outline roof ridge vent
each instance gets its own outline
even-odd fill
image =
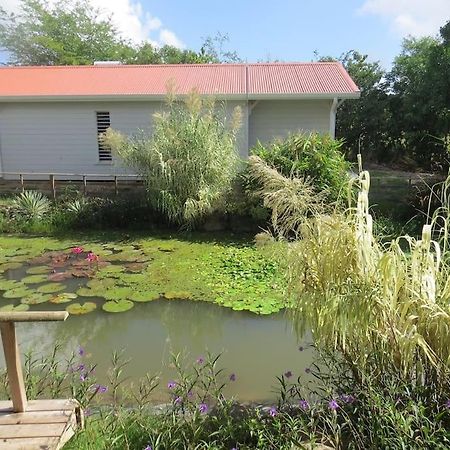
[[[122,64],[121,61],[94,61],[93,65],[96,66],[109,66],[120,65]]]

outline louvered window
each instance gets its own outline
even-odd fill
[[[98,147],[99,161],[112,161],[112,155],[110,147],[109,147],[102,142],[102,136],[110,126],[110,112],[96,112],[97,122],[97,129]]]

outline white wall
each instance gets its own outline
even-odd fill
[[[132,134],[141,129],[151,132],[151,124],[152,114],[162,108],[161,102],[78,102],[68,103],[18,103],[0,104],[0,139],[1,163],[3,172],[75,173],[80,174],[128,174],[133,172],[118,161],[111,163],[98,160],[96,117],[96,111],[110,111],[111,127],[128,134]],[[242,156],[246,155],[247,136],[246,128],[242,126],[239,136],[239,150]],[[238,104],[245,109],[245,103],[228,102],[226,108],[229,115]]]
[[[117,161],[113,164],[98,161],[96,118],[96,111],[110,111],[111,127],[128,134],[133,134],[140,128],[151,132],[151,117],[154,112],[161,110],[162,106],[160,102],[56,102],[54,103],[18,103],[0,104],[0,165],[5,172],[77,173],[82,174],[97,174],[132,173],[131,169],[126,168]],[[330,131],[330,116],[331,100],[281,100],[274,101],[265,100],[256,102],[247,120],[248,109],[246,102],[229,101],[226,105],[227,114],[229,118],[237,105],[242,107],[242,125],[238,138],[239,153],[244,158],[248,156],[248,147],[255,145],[257,141],[268,142],[278,137],[284,137],[291,132],[300,131],[317,131],[325,133]]]
[[[330,133],[330,118],[331,100],[263,100],[255,102],[253,110],[250,104],[251,113],[249,119],[249,146],[252,147],[259,141],[266,143],[278,138],[284,138],[290,133],[298,131],[310,132],[315,131],[322,133]]]

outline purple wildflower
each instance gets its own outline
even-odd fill
[[[96,384],[92,386],[92,390],[96,393],[106,393],[108,389],[108,387],[103,385],[97,384]]]
[[[275,417],[278,413],[277,408],[273,406],[269,410],[269,414],[271,417]]]
[[[328,402],[328,406],[330,410],[334,411],[339,408],[339,405],[335,399],[333,399]]]
[[[203,356],[199,356],[196,360],[197,364],[199,364],[200,365],[204,363],[204,361],[205,361]]]
[[[192,398],[194,394],[193,395],[192,391],[188,391],[187,395],[188,395],[189,398]]]
[[[84,370],[85,370],[85,366],[84,364],[80,364],[74,368],[73,369],[74,372],[80,372]]]
[[[81,373],[80,376],[80,381],[84,382],[88,378],[88,374],[86,373]]]
[[[206,414],[208,411],[208,405],[204,403],[200,403],[202,404],[199,404],[198,408],[201,414]]]
[[[170,389],[174,389],[176,387],[177,383],[173,381],[169,381],[167,385],[168,388]]]
[[[292,377],[292,372],[290,370],[286,372],[285,371],[284,375],[287,379],[288,378]]]
[[[148,445],[143,449],[146,450],[152,450],[152,447],[149,445]]]
[[[356,398],[352,395],[351,395],[344,394],[340,396],[341,400],[345,403],[350,404],[354,403],[356,400]]]
[[[178,396],[178,398],[177,396],[174,400],[174,402],[176,405],[180,405],[183,401],[182,398]]]
[[[229,380],[233,382],[236,381],[236,375],[237,374],[234,373],[230,374],[229,379]]]
[[[447,401],[445,405],[446,408],[449,409],[450,409],[450,399],[448,400]]]
[[[304,399],[303,399],[301,400],[300,400],[299,404],[300,408],[304,411],[308,410],[310,406],[308,401]]]
[[[77,352],[79,356],[84,356],[85,352],[84,348],[80,346],[79,345]]]

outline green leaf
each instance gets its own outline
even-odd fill
[[[67,303],[78,297],[77,294],[73,293],[69,293],[65,292],[52,297],[50,300],[51,303],[59,304],[63,303]]]
[[[97,308],[96,304],[92,302],[86,302],[82,304],[78,303],[74,303],[66,307],[66,311],[70,313],[68,314],[75,315],[79,315],[86,314],[93,311]]]
[[[7,305],[0,307],[0,311],[7,312],[23,312],[29,310],[29,305],[25,304],[20,304],[16,306],[12,305]]]
[[[103,304],[102,309],[107,312],[115,313],[127,311],[133,308],[134,304],[132,301],[128,300],[119,300],[117,301],[109,301]]]
[[[30,275],[23,278],[22,279],[21,281],[26,284],[36,284],[44,282],[48,280],[48,276],[46,275],[42,275],[37,274],[33,275]]]
[[[45,303],[51,299],[51,294],[33,293],[26,297],[21,299],[21,303],[29,305]]]
[[[49,283],[39,287],[36,289],[38,292],[45,293],[54,293],[65,289],[65,285],[64,285],[60,283]]]

